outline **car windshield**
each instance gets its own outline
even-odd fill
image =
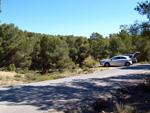
[[[111,59],[111,60],[115,58],[116,57],[113,57],[109,59]]]
[[[119,58],[115,56],[116,57],[109,58],[112,60]]]

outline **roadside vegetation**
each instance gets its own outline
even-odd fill
[[[148,21],[141,22],[136,21],[131,25],[122,25],[119,33],[110,34],[109,37],[104,37],[100,34],[96,32],[92,33],[90,37],[74,36],[73,35],[67,36],[62,36],[60,35],[56,36],[37,33],[25,31],[22,30],[18,27],[13,24],[1,24],[0,27],[0,68],[4,71],[10,71],[16,72],[19,74],[25,74],[29,81],[34,81],[45,80],[53,78],[60,78],[65,76],[61,76],[66,72],[70,73],[80,73],[80,69],[86,71],[87,73],[92,72],[91,68],[102,59],[111,57],[115,55],[122,54],[129,54],[138,51],[142,52],[137,57],[138,61],[150,61],[150,27],[149,18],[150,20],[149,11],[149,2],[140,2],[135,9],[138,12],[143,15],[147,15]],[[38,74],[34,72],[39,72]]]
[[[150,111],[150,106],[149,108],[150,104],[150,77],[145,78],[141,83],[137,83],[130,85],[132,86],[127,86],[127,87],[123,89],[127,90],[125,91],[121,89],[116,93],[119,93],[120,91],[120,96],[115,97],[117,98],[117,99],[120,103],[121,104],[116,104],[115,109],[117,112],[118,113],[149,113]]]
[[[21,84],[36,82],[48,80],[52,80],[62,78],[68,77],[81,75],[83,74],[87,74],[95,72],[102,71],[108,69],[110,68],[108,68],[100,67],[98,63],[97,65],[92,68],[86,67],[80,67],[82,68],[77,67],[73,69],[67,70],[63,70],[65,71],[61,72],[58,70],[50,70],[45,74],[40,74],[43,72],[39,71],[35,71],[26,69],[22,70],[24,69],[15,69],[15,71],[13,67],[13,69],[10,69],[13,71],[10,71],[9,67],[8,70],[2,71],[3,70],[1,67],[0,72],[0,86],[9,86]]]
[[[150,111],[150,77],[149,77],[147,78],[146,78],[142,81],[139,83],[135,83],[130,85],[123,88],[118,89],[117,91],[112,94],[112,99],[107,100],[107,99],[102,98],[98,98],[98,99],[86,105],[80,106],[77,107],[69,110],[64,113],[149,113]]]
[[[141,62],[139,63],[141,64],[150,64],[150,61],[143,61]]]

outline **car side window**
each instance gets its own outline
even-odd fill
[[[124,57],[120,57],[120,59],[127,59]]]
[[[113,60],[117,60],[121,58],[120,57],[117,57],[113,58]]]
[[[120,57],[116,57],[116,59],[120,59]]]

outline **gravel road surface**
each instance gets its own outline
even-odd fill
[[[60,79],[48,81],[39,82],[35,83],[21,85],[6,87],[1,87],[0,90],[0,113],[47,113],[50,109],[65,110],[74,105],[78,105],[79,103],[83,103],[88,100],[93,100],[100,97],[109,98],[111,98],[111,93],[117,89],[121,87],[123,87],[134,82],[139,81],[143,78],[147,76],[150,76],[150,67],[149,63],[144,65],[138,65],[127,67],[112,67],[112,69],[98,72],[96,73],[89,74],[67,78]]]

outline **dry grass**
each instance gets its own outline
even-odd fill
[[[81,75],[95,72],[102,71],[108,69],[109,69],[109,68],[98,66],[96,66],[92,68],[86,68],[88,69],[82,68],[84,69],[80,68],[77,68],[73,70],[65,70],[67,71],[60,73],[62,72],[56,72],[50,73],[43,75],[39,74],[34,71],[26,71],[22,70],[15,72],[10,72],[0,71],[0,86],[10,86],[15,85],[28,83],[41,81],[50,80],[62,78],[64,78],[68,77]]]
[[[15,72],[8,72],[0,71],[0,86],[9,86],[13,85],[22,84],[24,83],[24,80],[22,80],[26,77],[22,74],[19,74]]]
[[[98,72],[101,71],[110,69],[110,67],[106,67],[98,66],[94,66],[96,67],[85,69],[81,69],[83,70],[78,71],[77,75],[81,75],[85,74]]]

